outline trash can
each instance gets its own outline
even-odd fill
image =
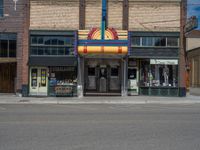
[[[28,85],[22,85],[22,97],[28,97]]]

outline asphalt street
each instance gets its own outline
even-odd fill
[[[52,105],[48,104],[44,105],[21,105],[0,105],[0,150],[200,150],[200,104],[172,104],[168,105],[154,104],[144,104],[132,105],[128,104],[120,105],[111,104],[93,105]]]

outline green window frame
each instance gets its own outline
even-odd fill
[[[74,55],[74,44],[75,38],[72,34],[71,36],[67,35],[31,35],[30,39],[31,39],[30,51],[30,55],[33,56],[61,56]]]

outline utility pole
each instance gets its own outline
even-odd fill
[[[181,6],[180,12],[181,16],[180,23],[180,42],[179,59],[179,77],[178,75],[179,79],[179,96],[186,96],[186,76],[185,78],[186,72],[186,39],[184,29],[186,24],[187,14],[187,0],[182,0],[180,4]]]

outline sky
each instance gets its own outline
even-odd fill
[[[188,17],[192,16],[196,16],[198,19],[198,24],[199,22],[198,29],[199,31],[200,29],[200,0],[188,0],[187,4],[188,2],[188,8],[187,6],[188,12]]]

